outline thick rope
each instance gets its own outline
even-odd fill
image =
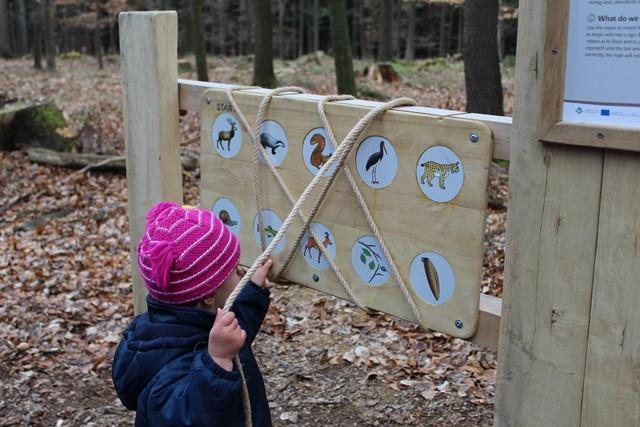
[[[406,105],[415,105],[415,101],[408,98],[399,98],[386,103],[373,109],[357,122],[339,146],[335,141],[335,137],[331,136],[336,150],[332,156],[323,166],[293,205],[292,209],[271,242],[248,270],[227,299],[223,308],[224,313],[230,311],[237,297],[248,283],[253,275],[269,258],[288,230],[295,217],[300,215],[302,207],[326,173],[334,164],[338,165],[331,175],[333,180],[339,172],[361,133],[381,114],[390,109]],[[251,127],[239,107],[233,96],[232,92],[239,88],[232,88],[226,91],[228,98],[246,130],[253,136],[254,150],[260,142],[260,132],[252,132]],[[246,426],[252,426],[250,400],[246,380],[239,355],[236,355],[235,360],[243,380],[243,399]],[[285,92],[300,89],[298,88],[281,88],[275,90],[261,102],[256,121],[260,130],[263,121],[267,106],[273,96]],[[290,193],[275,169],[267,153],[263,149],[263,158],[288,197]],[[319,207],[328,191],[323,188],[322,197],[315,202]],[[257,180],[259,163],[254,169],[254,184]],[[260,208],[258,208],[258,217],[260,222]],[[313,234],[313,229],[309,226],[309,232]],[[325,188],[330,188],[331,180]],[[255,194],[259,203],[259,194]],[[325,256],[328,261],[332,258]],[[259,189],[255,185],[254,190]],[[263,244],[265,239],[261,237]],[[324,245],[318,245],[319,249]],[[261,231],[265,230],[262,225]],[[302,220],[306,224],[306,219]],[[330,131],[330,127],[326,130]]]
[[[279,172],[273,164],[267,152],[260,143],[259,134],[252,129],[233,96],[233,91],[245,89],[243,88],[234,88],[227,90],[227,97],[238,115],[246,130],[251,134],[254,141],[254,167],[253,171],[254,181],[259,179],[259,174],[255,165],[259,167],[262,162],[255,162],[255,156],[259,156],[260,150],[262,153],[262,157],[292,206],[296,204],[296,199],[291,192]],[[328,252],[324,245],[318,244],[318,249],[325,258],[341,284],[352,301],[362,309],[367,310],[367,308],[362,304],[354,290],[339,269],[337,265]],[[260,129],[265,116],[267,107],[273,97],[288,92],[304,93],[301,88],[293,87],[284,87],[275,90],[270,94],[265,97],[259,105],[256,121],[256,128]],[[262,242],[264,239],[264,225],[260,224],[261,218],[260,214],[262,209],[261,200],[257,198],[259,229]],[[301,208],[297,215],[305,225],[311,222],[315,214],[311,215],[309,220]],[[308,230],[313,239],[317,242],[322,242],[321,238],[313,228],[309,226]],[[290,251],[290,253],[295,251],[307,228],[303,227],[299,238]],[[261,191],[261,186],[254,186],[254,190]],[[282,267],[276,276],[279,276],[283,270]],[[328,187],[325,187],[324,194],[326,194]]]
[[[406,284],[403,279],[375,221],[355,180],[348,167],[344,166],[344,173],[352,189],[362,211],[381,248],[384,255],[389,263],[390,269],[397,283],[419,324],[424,326],[423,318]],[[341,99],[334,97],[327,97],[318,104],[318,111],[323,125],[327,132],[332,143],[336,146],[336,139],[325,111],[325,104],[328,102],[333,102]]]

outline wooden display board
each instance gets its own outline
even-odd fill
[[[437,117],[398,109],[386,113],[366,129],[348,158],[348,165],[364,197],[425,322],[422,326],[466,339],[475,333],[477,325],[489,163],[493,150],[492,133],[486,125],[477,121]],[[367,306],[412,321],[416,320],[393,277],[344,175],[340,173],[312,225],[324,241],[316,242],[306,235],[284,275],[287,279],[345,299],[347,295],[315,245],[324,244],[361,301]],[[260,253],[256,203],[252,179],[253,148],[251,138],[229,103],[223,90],[204,91],[201,106],[201,206],[211,209],[241,238],[243,264],[250,265]],[[272,98],[262,130],[270,156],[294,197],[298,197],[310,182],[319,166],[333,151],[323,130],[317,111],[319,97],[307,95],[287,95]],[[266,166],[260,172],[265,233],[270,239],[291,210],[291,205]],[[338,141],[376,104],[364,100],[327,104],[326,111]],[[250,123],[255,124],[255,115],[264,91],[241,91],[234,96]],[[287,233],[285,243],[275,250],[275,272],[303,226],[297,219]],[[308,213],[319,190],[303,210]]]

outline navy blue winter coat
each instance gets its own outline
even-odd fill
[[[241,427],[245,426],[242,398],[242,379],[237,367],[230,372],[225,370],[214,362],[207,350],[209,333],[215,318],[214,314],[203,309],[165,304],[147,296],[148,311],[134,319],[131,325],[127,328],[114,356],[112,376],[119,398],[128,409],[137,410],[135,427],[150,426],[156,427],[173,426],[208,426]],[[240,325],[246,332],[246,341],[239,354],[242,361],[251,401],[253,427],[271,426],[271,419],[263,379],[250,347],[266,314],[269,303],[269,292],[250,282],[235,300],[233,308]]]

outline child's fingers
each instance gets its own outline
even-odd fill
[[[221,326],[225,327],[230,325],[234,322],[235,318],[235,314],[232,312],[227,312],[222,315],[220,322]]]
[[[273,260],[269,259],[255,272],[252,278],[253,282],[259,285],[262,285],[268,275],[269,271],[273,264]]]

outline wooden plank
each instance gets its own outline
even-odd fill
[[[499,334],[502,306],[502,299],[488,295],[480,294],[480,301],[477,333],[470,339],[470,341],[494,351],[498,350]]]
[[[573,123],[559,122],[541,137],[542,142],[562,144],[629,151],[636,152],[640,152],[640,134],[637,129],[607,126],[601,126]]]
[[[408,111],[440,117],[450,116],[462,119],[474,120],[482,122],[490,128],[493,134],[494,144],[493,159],[509,160],[509,144],[511,133],[511,118],[509,117],[487,115],[423,107],[404,107],[398,110],[404,111]],[[200,101],[203,92],[208,89],[225,89],[234,85],[219,83],[211,83],[182,79],[178,79],[180,99],[180,109],[188,111],[200,112]],[[372,108],[382,103],[377,102],[357,100],[355,101],[345,101],[346,104],[365,106]],[[307,100],[310,102],[316,102],[322,97],[318,95],[307,94],[303,95],[292,95],[299,99]],[[267,90],[262,89],[251,92],[267,94]]]
[[[182,185],[179,140],[177,70],[177,13],[173,12],[127,12],[119,14],[121,63],[124,93],[124,129],[128,186],[128,211],[130,222],[130,239],[134,303],[135,313],[146,310],[146,290],[136,267],[136,246],[144,227],[144,215],[153,204],[162,200],[182,201]]]
[[[425,321],[423,326],[461,337],[470,337],[475,333],[479,300],[478,283],[481,273],[488,168],[492,152],[490,130],[480,122],[450,118],[440,118],[404,110],[389,112],[368,127],[360,141],[371,135],[383,136],[389,140],[397,153],[399,167],[395,180],[387,187],[375,190],[364,184],[356,171],[354,150],[348,163],[398,265],[405,279],[409,284],[409,268],[415,257],[426,251],[435,251],[447,259],[455,274],[456,286],[453,296],[445,304],[431,305],[414,295]],[[259,253],[252,226],[257,211],[251,181],[252,152],[251,143],[245,132],[237,155],[231,159],[223,159],[215,149],[216,142],[212,135],[212,125],[221,113],[230,111],[223,91],[210,90],[203,95],[208,102],[201,111],[202,206],[210,207],[221,197],[232,199],[238,208],[241,224],[240,237],[243,247],[243,263],[251,263]],[[363,303],[370,307],[410,320],[415,318],[393,279],[378,287],[367,286],[356,274],[351,264],[353,244],[363,236],[372,234],[344,177],[339,175],[316,219],[332,231],[337,264]],[[287,139],[288,155],[278,169],[296,198],[313,178],[302,160],[302,141],[311,129],[321,126],[317,111],[317,103],[309,101],[307,95],[274,98],[268,110],[268,118],[277,121],[284,127]],[[418,186],[416,175],[416,163],[423,152],[434,145],[449,147],[458,155],[464,168],[464,184],[460,193],[450,203],[435,203],[423,195]],[[331,271],[312,269],[299,249],[284,277],[288,280],[307,285],[342,298],[348,297]],[[334,103],[327,105],[327,113],[339,141],[371,107],[357,104]],[[266,168],[262,168],[263,204],[277,213],[282,220],[289,212],[291,206]],[[255,111],[263,96],[256,93],[238,93],[235,98],[251,123],[255,120]],[[295,222],[293,228],[287,235],[288,245],[292,243],[301,224]],[[470,133],[476,133],[481,140],[474,144],[469,138]],[[284,251],[274,259],[277,269]],[[462,327],[456,327],[456,320],[462,321]]]
[[[604,170],[592,306],[582,408],[582,426],[631,426],[640,424],[640,309],[640,278],[640,154],[634,154],[610,151],[605,154]]]
[[[539,138],[561,118],[561,104],[556,99],[562,96],[561,63],[549,49],[563,50],[562,43],[554,33],[562,32],[566,25],[566,8],[568,0],[528,0],[520,3],[514,122],[510,155],[510,198],[508,215],[505,278],[499,349],[495,426],[539,425],[570,426],[579,425],[593,277],[602,168],[602,151],[541,144]]]

